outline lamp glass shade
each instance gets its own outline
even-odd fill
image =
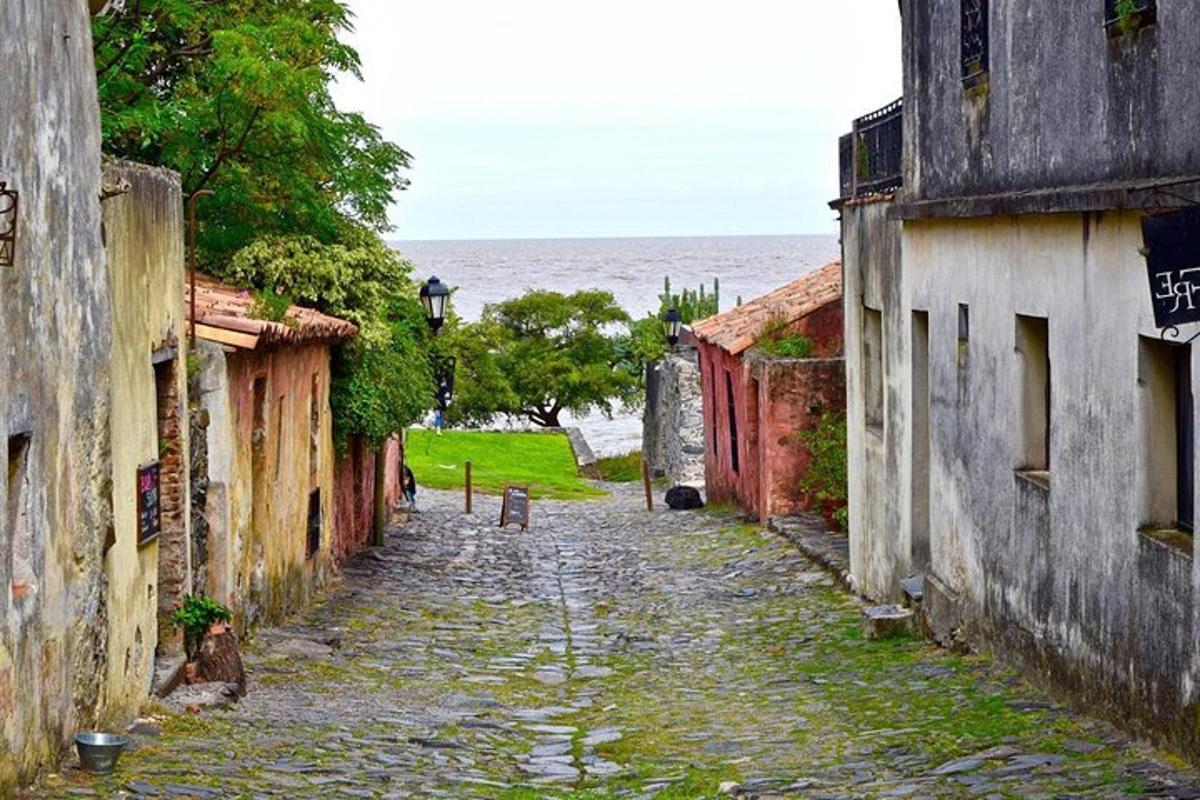
[[[447,303],[450,295],[450,291],[436,276],[430,278],[421,288],[419,294],[427,321],[434,330],[440,328],[445,319]]]
[[[682,327],[682,316],[676,308],[670,308],[663,317],[664,331],[669,344],[674,345],[678,343]]]

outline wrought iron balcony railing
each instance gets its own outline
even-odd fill
[[[841,198],[856,197],[893,190],[902,185],[903,125],[902,100],[898,100],[854,121],[852,132],[841,137],[839,143]]]

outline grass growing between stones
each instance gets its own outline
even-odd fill
[[[406,457],[419,485],[447,490],[462,489],[465,481],[465,463],[471,460],[474,489],[480,493],[501,494],[506,486],[528,486],[534,499],[576,500],[605,497],[606,493],[580,477],[568,438],[560,433],[446,431],[440,436],[430,430],[414,429],[409,432]]]

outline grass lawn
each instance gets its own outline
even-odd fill
[[[415,429],[408,432],[407,462],[414,472],[418,485],[442,489],[461,489],[464,484],[464,463],[471,460],[475,492],[499,495],[507,485],[528,486],[534,499],[586,499],[606,496],[605,492],[588,483],[579,475],[569,441],[565,435],[549,433],[446,431],[440,436],[429,430]]]
[[[620,483],[641,481],[642,477],[641,452],[633,452],[621,456],[601,458],[597,462],[597,467],[604,481]]]

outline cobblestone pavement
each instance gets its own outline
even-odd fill
[[[95,780],[68,768],[34,796],[461,798],[691,798],[716,796],[823,798],[949,798],[1200,797],[1190,773],[1173,771],[1162,754],[1130,743],[1105,724],[1072,714],[986,661],[947,654],[916,640],[863,641],[858,632],[858,605],[784,540],[718,511],[645,514],[636,491],[619,487],[611,501],[535,504],[531,531],[497,529],[498,502],[483,497],[473,518],[458,514],[458,496],[426,492],[418,520],[391,532],[386,548],[358,559],[324,601],[280,628],[260,632],[247,654],[252,691],[235,709],[194,716],[159,713],[160,734],[139,735],[116,776]]]

